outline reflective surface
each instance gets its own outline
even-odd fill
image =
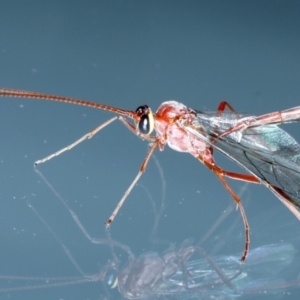
[[[299,228],[295,222],[278,223],[272,228],[276,234],[272,235],[263,222],[258,221],[254,227],[260,226],[260,232],[257,236],[268,243],[251,250],[246,263],[241,263],[238,255],[212,255],[216,252],[222,253],[224,249],[224,241],[232,243],[237,232],[236,224],[233,223],[232,230],[223,231],[221,239],[215,231],[208,232],[206,241],[203,240],[197,244],[190,238],[177,245],[170,243],[168,248],[163,251],[147,251],[136,257],[128,247],[113,240],[107,232],[107,239],[94,239],[96,243],[101,245],[101,251],[106,246],[110,246],[110,257],[97,273],[93,274],[86,273],[77,262],[76,258],[59,237],[48,225],[34,207],[30,206],[43,227],[47,228],[53,240],[55,240],[65,254],[65,258],[82,276],[55,277],[47,274],[37,277],[0,275],[1,283],[0,293],[10,297],[17,294],[21,291],[26,293],[30,290],[34,290],[37,296],[40,289],[59,290],[63,287],[91,283],[102,286],[101,299],[224,299],[258,297],[281,297],[298,294],[300,288],[299,271]],[[219,231],[224,219],[232,217],[232,206],[228,208],[212,227]],[[281,210],[270,210],[268,218],[263,218],[266,223],[277,218],[281,215]],[[152,248],[164,248],[168,242],[152,239]],[[61,197],[48,180],[47,185],[55,194],[55,198]],[[271,243],[283,233],[285,240],[278,243]],[[43,182],[46,178],[39,173]],[[257,220],[262,219],[262,215],[258,215]],[[156,221],[160,220],[157,215]]]
[[[269,2],[248,4],[236,2],[191,3],[159,3],[140,4],[118,1],[113,3],[97,2],[67,4],[53,1],[47,5],[38,1],[19,5],[7,1],[2,3],[0,14],[0,36],[1,40],[0,75],[1,86],[45,92],[102,102],[133,110],[143,102],[155,110],[161,102],[173,99],[199,110],[215,110],[221,100],[228,100],[237,111],[258,115],[299,105],[299,33],[298,2]],[[93,245],[87,241],[54,195],[33,170],[33,162],[67,145],[111,116],[96,110],[55,103],[39,103],[28,100],[1,100],[1,158],[0,221],[1,273],[28,276],[73,276],[78,274],[58,244],[27,206],[26,201],[32,203],[72,252],[77,261],[86,273],[95,274],[111,259],[110,247]],[[104,224],[118,201],[134,177],[147,151],[147,146],[117,123],[113,124],[96,137],[40,167],[41,170],[78,215],[81,221],[94,236],[105,237]],[[200,240],[232,201],[216,178],[192,157],[167,149],[157,155],[164,172],[167,183],[166,200],[167,206],[158,228],[157,239],[179,244],[187,238]],[[152,160],[148,170],[130,196],[112,227],[112,238],[129,246],[137,256],[149,250],[161,252],[170,247],[168,243],[160,247],[149,242],[154,218],[152,206],[144,186],[159,205],[161,201],[161,178]],[[300,228],[297,220],[268,190],[259,186],[248,186],[242,197],[251,228],[251,249],[291,239],[284,227],[287,222],[294,222],[294,229]],[[0,294],[2,299],[105,299],[106,293],[99,282],[84,285]],[[244,239],[243,227],[238,212],[233,212],[203,246],[209,254],[212,246],[224,239],[224,246],[215,255],[233,255],[241,252]],[[235,171],[241,170],[216,153],[216,160],[222,167]],[[298,123],[283,127],[299,141]],[[242,187],[240,182],[229,182],[238,193]],[[288,299],[297,299],[297,290],[291,290]],[[225,234],[237,218],[234,232]],[[281,212],[273,218],[269,213],[276,208]],[[121,295],[116,289],[111,297],[118,299]],[[121,253],[124,264],[128,255]],[[280,231],[275,225],[283,225]]]

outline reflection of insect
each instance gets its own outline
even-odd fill
[[[103,266],[97,274],[88,274],[84,272],[76,261],[71,252],[60,239],[53,230],[33,207],[29,206],[58,242],[73,265],[81,275],[76,277],[20,277],[0,275],[0,292],[11,296],[10,292],[37,289],[60,287],[90,282],[102,283],[107,294],[100,299],[104,300],[113,299],[133,299],[147,300],[164,299],[174,300],[191,299],[213,299],[217,300],[230,299],[251,295],[255,297],[261,293],[269,295],[282,295],[293,288],[300,287],[300,282],[297,278],[298,273],[296,255],[297,251],[293,243],[272,244],[250,250],[246,264],[240,264],[238,256],[228,255],[209,256],[199,245],[193,245],[192,240],[188,239],[177,247],[172,246],[161,254],[153,251],[144,253],[139,256],[135,256],[129,247],[111,239],[109,234],[107,239],[93,238],[88,232],[75,213],[40,171],[35,170],[65,207],[85,236],[94,243],[110,246],[112,258],[107,264]],[[295,226],[285,227],[285,230],[293,237],[298,235],[295,231]],[[224,218],[222,214],[207,234],[211,234],[213,229],[220,224]],[[159,212],[155,218],[160,219]],[[159,220],[155,221],[154,226],[156,226]],[[119,256],[121,250],[124,255]],[[110,294],[114,294],[112,299]]]
[[[231,299],[248,295],[257,295],[261,293],[268,294],[282,294],[287,287],[300,287],[300,280],[287,282],[282,276],[283,270],[290,268],[297,252],[295,248],[292,244],[287,243],[267,245],[251,250],[246,265],[241,265],[238,256],[220,256],[210,257],[200,248],[196,246],[192,246],[188,239],[175,251],[170,249],[161,255],[155,252],[146,253],[129,262],[128,266],[120,271],[117,277],[118,287],[121,294],[127,299]],[[201,256],[194,257],[195,254]]]
[[[162,151],[166,143],[175,150],[182,152],[189,152],[215,173],[239,207],[244,222],[246,239],[244,252],[240,261],[246,260],[250,242],[249,227],[245,212],[240,199],[227,183],[224,177],[256,183],[261,183],[267,186],[300,220],[300,213],[298,209],[300,205],[300,173],[299,169],[300,155],[300,145],[283,130],[274,125],[287,122],[298,121],[300,117],[300,107],[256,117],[247,117],[235,113],[230,105],[225,102],[221,102],[216,113],[205,113],[188,108],[179,102],[171,101],[162,103],[154,115],[147,105],[138,107],[136,111],[125,110],[102,104],[69,98],[19,90],[0,88],[0,96],[32,98],[70,103],[101,109],[119,114],[99,126],[72,144],[45,158],[36,162],[38,164],[46,161],[72,148],[84,140],[90,138],[99,131],[112,122],[118,119],[129,129],[143,139],[153,142],[151,147],[137,175],[123,196],[106,224],[111,224],[128,195],[143,173],[153,152],[157,147]],[[249,171],[251,175],[240,174],[226,171],[217,166],[214,161],[213,154],[214,147]],[[122,115],[134,120],[134,126]],[[151,135],[154,129],[156,132],[156,136]],[[230,112],[224,112],[227,107]]]
[[[289,243],[273,244],[260,247],[251,250],[246,265],[241,264],[238,256],[231,256],[222,255],[210,257],[199,246],[193,246],[191,240],[184,241],[177,249],[173,247],[161,254],[154,252],[147,252],[135,258],[126,246],[119,243],[107,240],[129,253],[129,258],[126,266],[121,268],[115,254],[113,261],[108,263],[97,275],[85,275],[81,277],[65,278],[34,278],[3,276],[0,275],[0,279],[20,280],[27,282],[22,286],[0,289],[0,292],[4,292],[44,288],[58,287],[89,282],[102,282],[112,288],[118,288],[119,292],[123,299],[142,300],[167,299],[172,300],[187,299],[213,299],[217,300],[232,299],[251,295],[256,296],[261,294],[268,295],[283,295],[288,290],[300,287],[300,279],[287,281],[283,276],[286,269],[290,274],[297,265],[294,261],[297,251],[293,245]],[[28,281],[38,282],[37,280],[47,283],[27,286]],[[115,273],[108,272],[113,269]],[[70,253],[68,249],[69,258]]]

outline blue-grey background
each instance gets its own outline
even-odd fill
[[[132,110],[142,104],[147,104],[155,111],[163,101],[173,99],[199,110],[215,110],[221,100],[228,100],[237,111],[258,115],[299,105],[300,93],[300,41],[299,1],[293,1],[88,1],[0,1],[0,86],[36,91],[85,99]],[[27,200],[36,208],[73,254],[76,260],[87,273],[96,273],[112,257],[107,246],[95,246],[87,241],[58,200],[33,169],[33,162],[67,145],[109,118],[111,114],[93,109],[58,103],[32,100],[1,98],[0,205],[0,274],[32,276],[66,276],[78,274],[57,242],[27,206]],[[88,141],[39,167],[54,187],[69,204],[92,235],[105,238],[104,223],[136,174],[147,151],[147,143],[140,140],[120,124],[116,122]],[[167,205],[157,231],[157,239],[178,243],[189,237],[199,240],[232,201],[214,174],[207,170],[190,155],[175,152],[167,148],[164,152],[156,154],[165,176],[167,187],[165,200]],[[149,239],[154,217],[146,187],[159,207],[161,200],[162,182],[155,164],[151,161],[147,171],[129,197],[113,225],[111,232],[113,238],[129,246],[137,255],[155,248]],[[251,248],[299,235],[300,224],[286,208],[264,187],[248,185],[242,197],[251,227]],[[0,299],[102,299],[106,297],[100,283],[75,286],[0,294]],[[208,249],[222,237],[226,241],[219,253],[226,254],[242,253],[245,233],[238,212],[233,212],[206,244]],[[235,165],[216,153],[217,162],[224,168],[240,171]],[[297,124],[284,127],[299,140]],[[238,222],[229,237],[224,233],[237,217]],[[237,193],[244,187],[243,183],[230,181]],[[280,227],[290,222],[294,231],[288,233]],[[298,299],[299,290],[293,290],[287,299]],[[272,210],[280,210],[279,218],[270,218]],[[2,281],[2,287],[12,286],[6,281]]]

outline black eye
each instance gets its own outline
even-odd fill
[[[143,115],[140,120],[138,124],[138,128],[140,132],[141,133],[146,135],[150,133],[150,126],[149,119],[148,115]]]
[[[154,117],[151,110],[147,105],[142,105],[144,106],[141,106],[136,109],[137,117],[139,117],[139,120],[137,125],[138,127],[139,132],[144,135],[150,135],[154,128]]]
[[[108,270],[110,271],[106,272],[104,279],[104,281],[107,285],[109,287],[113,289],[113,288],[117,287],[118,283],[118,280],[117,275],[115,271],[116,270]]]

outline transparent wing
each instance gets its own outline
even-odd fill
[[[241,264],[239,260],[240,256],[224,256],[214,257],[213,259],[218,268],[222,270],[224,274],[235,288],[233,289],[226,285],[213,268],[208,264],[207,260],[200,260],[187,262],[187,268],[191,277],[190,279],[194,281],[194,285],[190,287],[195,290],[193,294],[187,289],[185,298],[177,298],[179,299],[193,299],[202,295],[203,299],[230,299],[252,294],[258,294],[264,290],[270,294],[276,294],[282,292],[286,283],[278,274],[292,263],[297,251],[292,244],[278,244],[276,245],[269,245],[257,248],[250,252],[246,265]],[[180,274],[175,275],[180,276]]]
[[[220,300],[237,298],[248,295],[259,295],[262,291],[266,294],[276,294],[283,293],[285,288],[289,285],[280,275],[283,270],[291,266],[297,252],[294,245],[286,243],[263,246],[250,251],[246,264],[239,263],[240,256],[217,256],[211,258],[216,267],[213,266],[206,258],[190,259],[176,266],[176,272],[168,276],[164,276],[164,261],[162,261],[159,270],[156,275],[156,281],[151,280],[151,285],[147,278],[152,278],[156,270],[152,267],[157,264],[159,260],[153,260],[153,253],[149,254],[143,254],[143,266],[146,273],[140,272],[138,279],[133,280],[126,283],[127,290],[121,293],[131,299],[171,299],[175,300],[200,299],[211,299]],[[137,267],[142,265],[136,264],[130,271],[131,273],[140,271]],[[223,275],[221,278],[217,269],[222,271]],[[151,271],[149,274],[149,263],[151,262]],[[139,280],[143,277],[143,281]],[[139,289],[139,293],[135,292]]]
[[[218,117],[215,113],[205,113],[197,112],[197,121],[192,124],[182,124],[189,132],[204,140],[233,160],[245,168],[257,177],[272,190],[272,185],[282,190],[290,199],[295,206],[300,207],[300,146],[287,132],[275,125],[270,125],[252,128],[230,134],[218,139],[214,140],[217,136],[237,123],[244,119],[252,117],[246,117],[232,113],[224,113]],[[274,194],[278,194],[276,189],[273,189]]]

